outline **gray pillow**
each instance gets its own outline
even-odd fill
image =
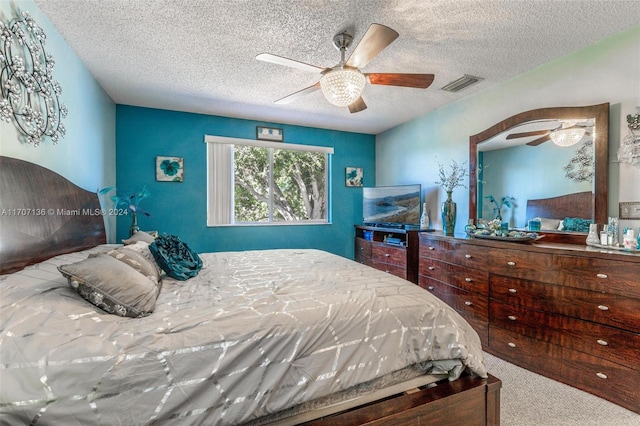
[[[140,252],[129,248],[134,246],[126,246],[107,252],[108,255],[117,259],[120,261],[125,263],[156,283],[156,284],[160,283],[160,272],[156,263]]]
[[[137,232],[133,234],[130,238],[122,240],[123,244],[128,245],[133,244],[139,241],[143,241],[147,243],[151,243],[155,240],[154,236],[146,232],[142,231],[137,231]]]
[[[58,270],[66,277],[71,288],[87,301],[109,313],[121,316],[134,317],[146,316],[153,312],[159,292],[159,288],[156,283],[128,265],[106,254],[99,254],[76,263],[58,266]]]

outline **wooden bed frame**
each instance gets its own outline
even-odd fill
[[[100,204],[96,194],[81,189],[63,177],[43,167],[24,161],[7,157],[0,157],[0,255],[1,273],[6,274],[57,255],[86,249],[106,242],[104,219],[99,210]],[[306,423],[308,425],[404,425],[431,424],[500,425],[500,380],[492,376],[486,379],[466,375],[455,381],[444,380],[428,386],[399,394]]]
[[[584,192],[574,193],[550,198],[529,200],[527,201],[526,218],[533,218],[538,217],[542,218],[563,219],[568,217],[575,218],[593,218],[593,208],[595,196],[590,190]],[[586,234],[578,233],[574,235],[563,232],[562,237],[562,242],[577,244],[584,244],[586,239]],[[554,235],[557,235],[553,231],[543,230],[539,233],[545,234],[545,242],[554,242]]]

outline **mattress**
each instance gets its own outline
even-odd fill
[[[8,424],[189,424],[239,424],[253,421],[343,391],[411,366],[429,374],[445,374],[453,381],[465,370],[481,377],[487,377],[478,336],[460,315],[428,292],[407,281],[341,257],[318,250],[276,250],[210,253],[200,255],[205,265],[198,276],[184,282],[165,278],[153,314],[140,318],[118,317],[98,309],[75,294],[55,267],[86,258],[88,254],[110,249],[103,245],[87,251],[59,256],[0,278],[0,422]]]

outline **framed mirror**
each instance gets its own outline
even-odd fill
[[[588,230],[588,222],[604,224],[607,220],[609,103],[580,107],[556,107],[531,110],[517,114],[502,121],[469,138],[469,218],[475,221],[495,219],[498,214],[514,229],[529,229],[529,220],[542,219],[540,233],[545,234],[545,241],[584,244]],[[513,197],[512,202],[501,203],[503,197]]]

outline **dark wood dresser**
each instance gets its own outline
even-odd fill
[[[419,285],[432,292],[462,314],[479,334],[486,351],[522,367],[594,394],[640,414],[640,254],[597,249],[563,244],[529,244],[448,237],[431,233],[419,233]]]
[[[402,229],[355,225],[355,253],[354,257],[356,261],[408,280],[414,283],[418,283],[418,231]],[[396,242],[393,244],[387,242],[387,240]]]

